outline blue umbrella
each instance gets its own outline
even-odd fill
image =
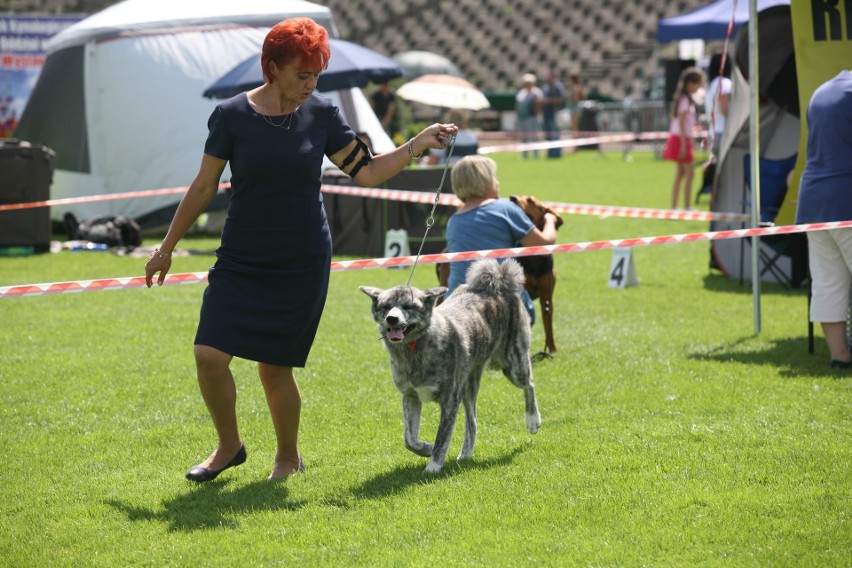
[[[397,62],[360,45],[340,39],[330,39],[331,55],[328,67],[319,76],[317,89],[325,92],[355,87],[364,87],[371,81],[379,83],[402,76],[403,71]],[[260,54],[255,54],[234,67],[204,91],[203,97],[224,99],[261,85],[264,81],[260,60]]]

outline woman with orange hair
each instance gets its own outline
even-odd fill
[[[318,76],[327,66],[330,55],[327,31],[309,18],[291,18],[274,26],[264,40],[261,57],[265,84],[219,104],[208,119],[209,132],[198,173],[178,207],[167,234],[146,265],[147,286],[159,272],[158,285],[162,285],[169,270],[173,249],[215,196],[226,164],[230,162],[232,186],[227,216],[215,265],[210,269],[194,343],[198,383],[218,436],[218,446],[208,458],[188,471],[185,477],[198,483],[212,480],[222,471],[246,461],[246,448],[238,430],[236,411],[236,386],[229,366],[234,357],[255,361],[271,414],[278,446],[270,479],[284,478],[305,469],[297,444],[301,399],[293,368],[304,367],[319,324],[328,290],[332,244],[320,190],[324,155],[362,186],[376,185],[392,177],[428,148],[443,149],[458,129],[452,124],[433,124],[395,150],[373,157],[328,98],[315,94]]]

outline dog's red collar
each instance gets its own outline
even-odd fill
[[[416,343],[415,341],[411,341],[408,345],[410,351],[412,352],[414,351],[416,347]]]

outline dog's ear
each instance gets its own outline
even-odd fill
[[[441,287],[430,288],[423,291],[425,298],[426,302],[434,305],[438,298],[440,298],[447,293],[448,289],[447,287],[439,286]]]
[[[377,300],[378,296],[384,291],[379,288],[367,286],[359,286],[359,289],[367,295],[371,297],[373,301]]]
[[[511,195],[509,198],[511,202],[520,205],[519,202],[519,197],[514,195]]]

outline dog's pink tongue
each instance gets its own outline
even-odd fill
[[[398,341],[404,339],[404,335],[402,329],[390,329],[387,333],[387,338],[393,341]]]

